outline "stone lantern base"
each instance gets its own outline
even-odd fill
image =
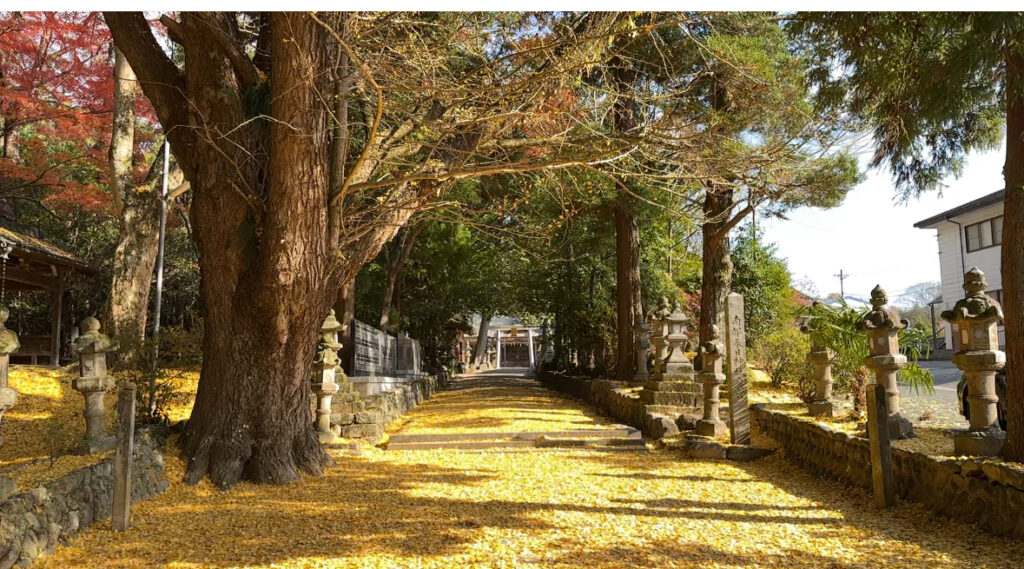
[[[836,417],[833,403],[830,401],[813,401],[808,404],[808,414],[813,417]]]
[[[665,405],[681,407],[696,407],[701,400],[702,394],[701,387],[690,378],[684,376],[666,377],[659,381],[650,380],[639,393],[641,403],[648,405]]]
[[[954,453],[959,456],[997,456],[1006,440],[1006,433],[997,427],[993,427],[986,431],[958,431],[954,436]]]
[[[705,437],[716,438],[723,436],[727,433],[727,425],[722,421],[711,421],[702,419],[696,423],[695,430],[697,434]]]

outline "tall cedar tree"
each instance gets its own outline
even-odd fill
[[[1003,451],[1005,458],[1024,463],[1024,280],[1024,163],[1024,14],[1014,13],[799,13],[789,28],[805,53],[816,64],[812,76],[819,88],[819,103],[824,107],[846,109],[862,118],[874,136],[875,152],[871,166],[887,166],[893,173],[897,187],[904,199],[941,187],[944,176],[959,174],[968,152],[996,148],[1004,131],[1006,136],[1004,217],[1001,265],[1008,384],[1007,393],[1007,441]]]

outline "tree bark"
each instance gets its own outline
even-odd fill
[[[1004,168],[1005,188],[1003,227],[1003,239],[1001,249],[1001,274],[1002,278],[1007,380],[1007,438],[1003,452],[1005,459],[1024,463],[1024,283],[1020,280],[1024,270],[1024,210],[1024,54],[1021,50],[1024,34],[1018,33],[1013,43],[1007,48],[1007,118],[1006,122],[1007,144]]]
[[[703,207],[704,221],[702,228],[703,244],[702,248],[703,264],[702,271],[701,304],[699,323],[699,340],[701,345],[712,338],[712,326],[719,326],[719,332],[724,333],[722,326],[725,302],[731,287],[733,265],[730,252],[728,237],[733,200],[733,190],[709,187],[706,193]]]
[[[487,351],[487,337],[490,319],[490,314],[482,314],[476,342],[473,349],[472,360],[472,364],[477,370],[483,364]]]
[[[617,335],[616,378],[620,381],[629,381],[633,379],[635,368],[634,326],[638,318],[642,320],[641,290],[639,256],[639,232],[636,218],[626,196],[622,196],[615,208],[616,248],[616,293],[617,315]]]
[[[150,289],[158,250],[160,209],[160,190],[162,167],[162,151],[158,153],[143,184],[136,187],[133,170],[135,111],[137,92],[137,78],[120,50],[115,50],[115,89],[113,126],[109,153],[111,186],[115,202],[121,208],[120,235],[112,260],[111,281],[106,313],[112,335],[120,340],[122,346],[120,354],[126,365],[140,365],[148,313]],[[180,168],[169,169],[169,185],[179,185],[183,179]]]
[[[354,325],[355,311],[355,292],[356,294],[355,284],[356,280],[354,276],[341,286],[339,294],[334,306],[337,318],[340,323],[348,326],[344,337],[341,341],[343,346],[340,352],[341,364],[346,370],[351,373],[352,358],[352,352],[353,348],[351,339]]]
[[[387,334],[393,304],[397,281],[414,247],[419,234],[422,230],[424,224],[420,223],[412,227],[407,228],[402,231],[393,255],[388,255],[385,265],[386,273],[386,278],[382,302],[381,315],[378,328]]]

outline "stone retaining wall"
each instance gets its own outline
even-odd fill
[[[332,401],[332,424],[340,428],[340,435],[347,438],[364,440],[374,445],[383,437],[385,427],[402,416],[421,402],[429,398],[439,390],[447,386],[448,382],[447,377],[429,376],[423,376],[388,390],[365,397],[338,399]]]
[[[919,502],[942,514],[977,526],[992,534],[1024,539],[1024,471],[993,461],[965,459],[941,459],[893,448],[893,466],[898,496],[905,500]],[[752,409],[752,415],[763,433],[779,442],[787,459],[815,473],[858,487],[871,490],[870,452],[867,439],[847,434],[800,418],[769,410],[756,404]]]
[[[601,412],[623,423],[640,429],[647,437],[657,439],[678,434],[680,429],[693,428],[693,416],[689,409],[664,406],[645,405],[640,400],[636,391],[630,391],[618,383],[605,379],[596,379],[566,375],[560,372],[542,371],[538,372],[538,379],[549,388],[572,395],[593,405]]]
[[[110,517],[112,509],[114,476],[113,455],[99,463],[79,469],[57,479],[32,489],[16,493],[0,504],[0,569],[9,569],[13,566],[26,567],[40,555],[53,552],[57,545],[65,543],[80,531],[99,521]],[[163,477],[162,436],[151,436],[149,432],[141,429],[137,431],[133,457],[132,503],[138,502],[166,489],[168,483]]]

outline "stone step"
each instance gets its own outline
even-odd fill
[[[478,440],[415,442],[402,442],[396,443],[392,440],[387,443],[387,450],[434,450],[438,449],[453,450],[472,450],[510,448],[592,448],[598,449],[613,448],[619,449],[625,447],[640,449],[646,449],[645,444],[642,437],[612,437],[583,439],[575,438],[541,438],[526,440],[492,440],[484,441]]]
[[[395,443],[428,442],[481,441],[506,440],[518,440],[525,441],[543,438],[582,438],[605,437],[641,437],[640,431],[631,427],[618,425],[612,429],[588,429],[547,432],[497,432],[434,434],[394,434],[390,436],[390,442]]]

